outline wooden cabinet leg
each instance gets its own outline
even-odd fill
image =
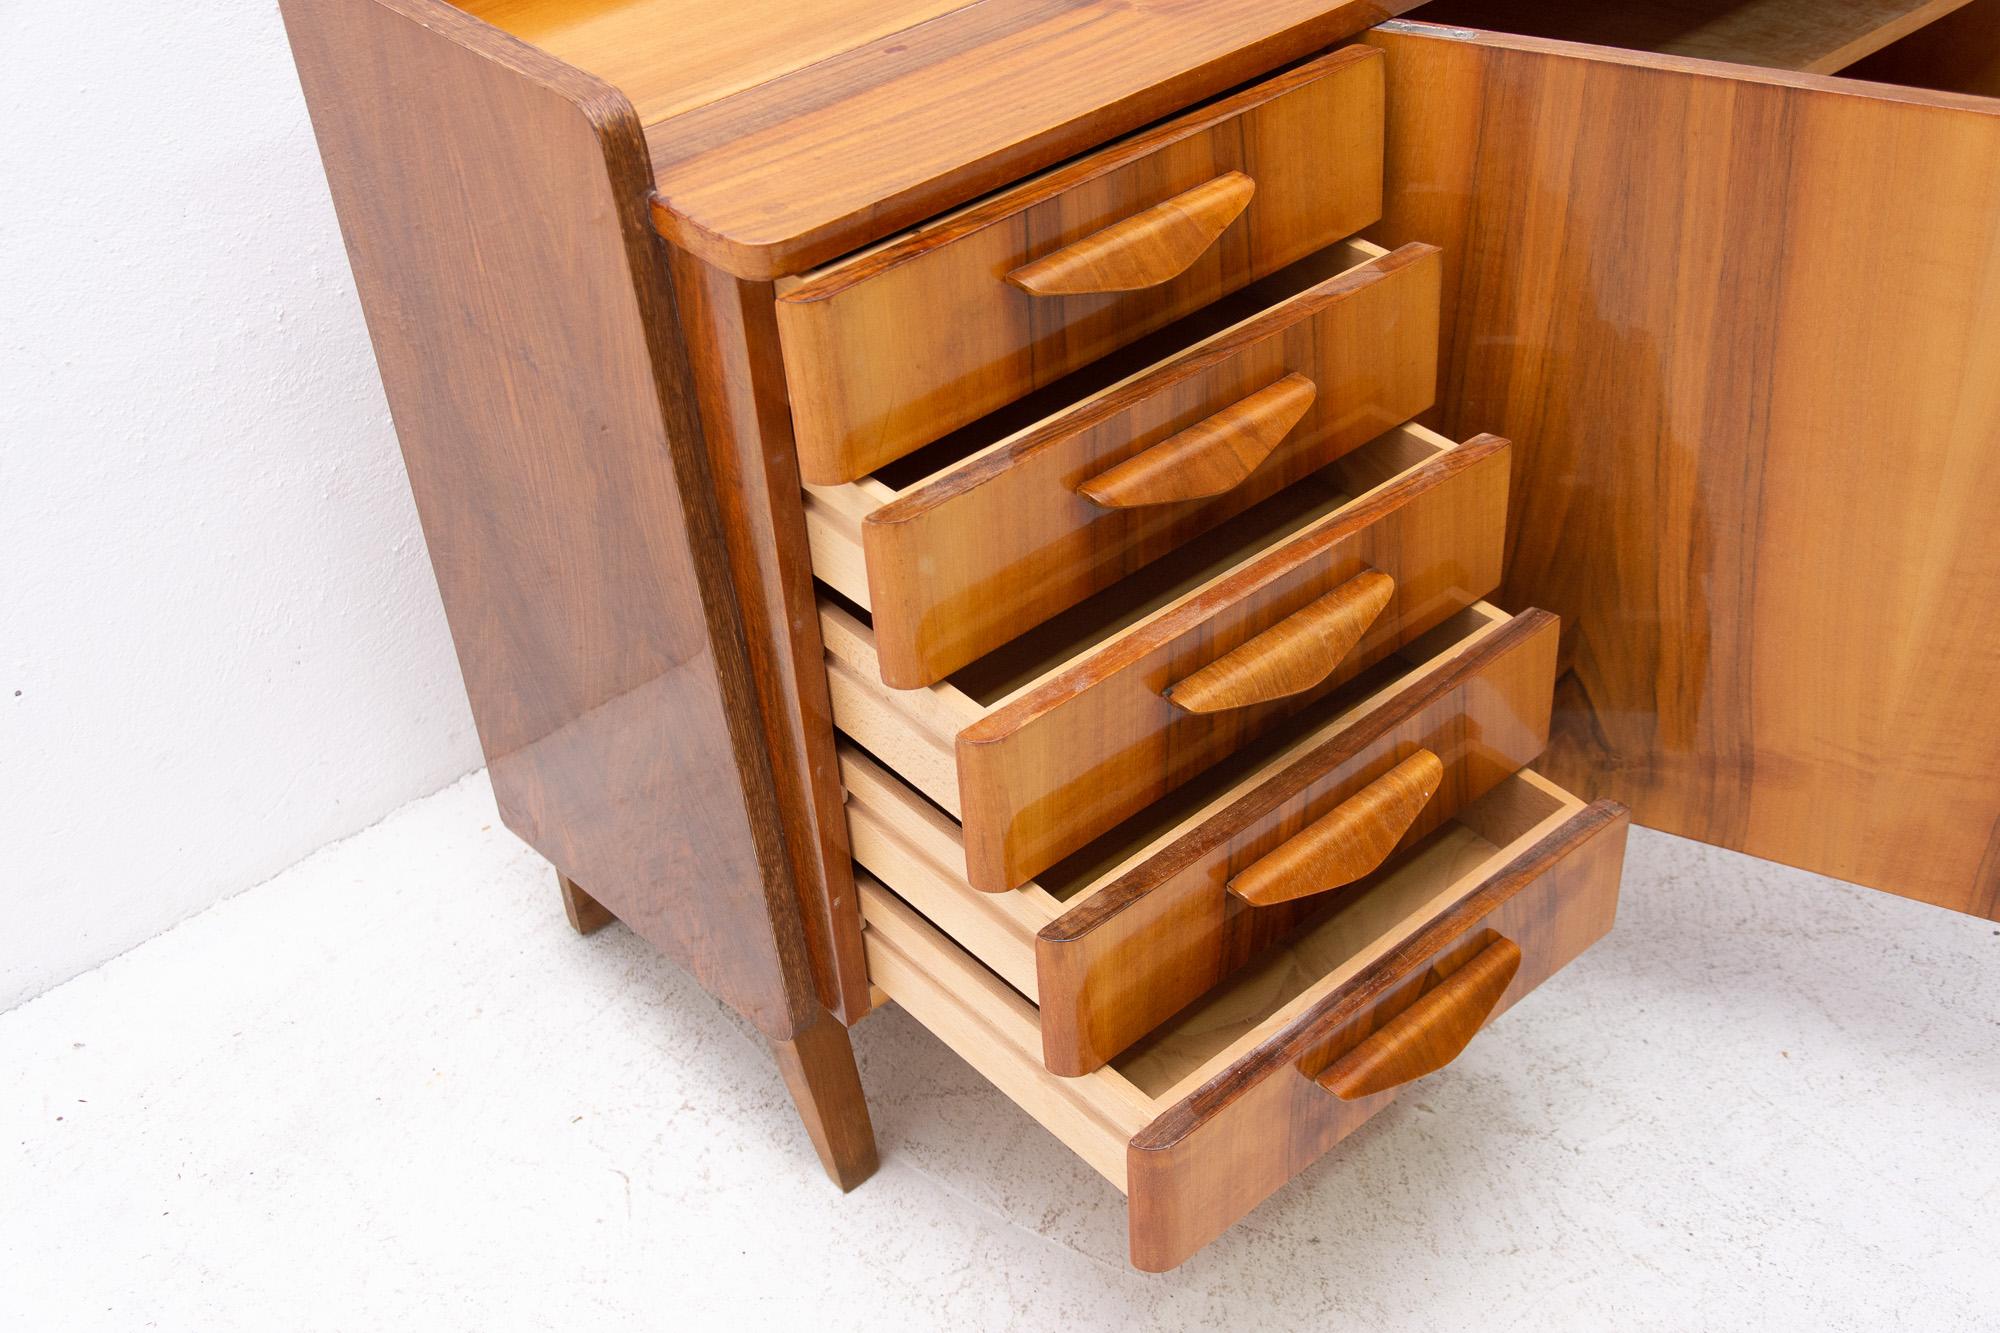
[[[557,877],[566,916],[569,922],[578,934],[588,936],[615,920],[614,915],[577,886],[572,880],[558,872]]]
[[[823,1013],[817,1023],[793,1040],[771,1042],[776,1061],[829,1178],[844,1191],[851,1190],[875,1172],[878,1162],[870,1117],[854,1060],[848,1030],[830,1014]]]

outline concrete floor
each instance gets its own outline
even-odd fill
[[[756,1034],[619,927],[582,942],[564,926],[548,869],[499,827],[484,777],[470,778],[0,1019],[0,1327],[22,1330],[715,1327],[968,1328],[2000,1328],[2000,928],[1651,834],[1634,834],[1619,931],[1495,1025],[1454,1068],[1424,1084],[1176,1274],[1146,1277],[1126,1269],[1122,1198],[905,1015],[889,1009],[855,1030],[884,1160],[878,1176],[845,1199],[827,1185]]]

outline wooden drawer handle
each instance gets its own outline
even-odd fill
[[[1348,885],[1378,869],[1407,833],[1443,781],[1444,764],[1430,749],[1420,749],[1229,881],[1228,890],[1257,907],[1289,902]]]
[[[1366,570],[1168,689],[1164,696],[1174,705],[1190,713],[1209,714],[1273,701],[1305,692],[1324,681],[1348,655],[1394,595],[1395,579],[1378,571]]]
[[[1100,506],[1117,509],[1181,502],[1223,494],[1244,482],[1266,459],[1309,410],[1318,395],[1315,383],[1304,375],[1291,373],[1080,485],[1078,492]]]
[[[1230,171],[1007,273],[1006,282],[1036,297],[1102,294],[1139,290],[1163,284],[1188,270],[1244,210],[1255,192],[1255,182],[1243,172]]]
[[[1394,1088],[1442,1069],[1459,1056],[1491,1015],[1518,971],[1523,956],[1515,942],[1498,937],[1395,1018],[1332,1063],[1316,1078],[1319,1085],[1343,1100],[1356,1100]]]

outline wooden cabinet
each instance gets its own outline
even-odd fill
[[[1582,791],[1617,795],[1642,823],[1978,915],[2000,917],[2000,546],[1986,512],[2000,475],[2000,100],[1409,23],[1371,34],[1390,62],[1389,186],[1382,240],[1420,239],[1441,246],[1446,270],[1439,421],[1447,432],[1468,421],[1516,440],[1508,571],[1499,596],[1561,614],[1570,636],[1547,772]],[[2000,6],[1962,8],[1960,47],[2000,54]]]
[[[284,9],[504,818],[557,867],[561,906],[581,934],[623,920],[761,1028],[831,1178],[852,1188],[876,1161],[846,1028],[884,999],[902,1005],[1128,1195],[1135,1265],[1178,1265],[1612,928],[1628,818],[1967,911],[2000,918],[2000,551],[1983,512],[2000,479],[2000,3],[1432,4],[1249,0],[908,0],[706,7],[679,0],[284,0]]]
[[[980,893],[966,880],[963,828],[854,743],[842,755],[856,860],[1038,1005],[1047,1068],[1071,1076],[1099,1067],[1299,927],[1299,923],[1532,761],[1545,747],[1556,644],[1555,619],[1542,611],[1513,617],[1480,602],[1331,697],[1282,741],[1247,747],[1218,768],[1010,894]],[[1367,798],[1417,754],[1437,763],[1429,787],[1403,818],[1386,820]],[[1285,865],[1325,833],[1346,831],[1358,819],[1381,837],[1339,868]],[[1289,875],[1298,894],[1283,911],[1244,896],[1250,882]]]
[[[1421,853],[1291,939],[1250,975],[1218,989],[1154,1031],[1144,1045],[1080,1078],[1059,1078],[1043,1066],[1035,1009],[892,893],[863,879],[870,966],[878,984],[1129,1196],[1134,1265],[1157,1272],[1179,1264],[1394,1099],[1396,1089],[1425,1070],[1410,1064],[1383,1086],[1342,1083],[1341,1057],[1381,1058],[1362,1048],[1373,1037],[1406,1042],[1441,1039],[1454,1021],[1475,1028],[1532,989],[1612,928],[1627,816],[1612,803],[1588,807],[1532,773],[1516,776],[1433,835]],[[1513,958],[1498,986],[1461,1002],[1477,1009],[1471,1016],[1448,1007],[1483,954],[1496,947]],[[1415,1006],[1441,991],[1445,1005]]]
[[[1007,408],[884,471],[844,487],[808,487],[806,507],[816,575],[871,615],[882,681],[899,689],[933,684],[1204,532],[1418,415],[1435,401],[1440,261],[1434,248],[1412,244],[1392,253],[1355,241],[1334,245],[1134,346]]]
[[[1248,283],[1362,229],[1380,216],[1383,78],[1379,53],[1352,46],[1092,154],[874,248],[780,285],[778,320],[803,476],[808,483],[846,483]]]

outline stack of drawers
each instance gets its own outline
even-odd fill
[[[1383,57],[1358,46],[1310,62],[779,286],[777,320],[794,419],[871,979],[1129,1195],[1134,1263],[1172,1268],[1393,1099],[1399,1087],[1450,1062],[1484,1024],[1604,935],[1614,918],[1627,817],[1524,771],[1546,744],[1559,638],[1554,616],[1490,606],[1504,560],[1511,451],[1491,435],[1456,444],[1415,423],[1436,390],[1440,254],[1424,244],[1389,252],[1356,238],[1381,211]]]

